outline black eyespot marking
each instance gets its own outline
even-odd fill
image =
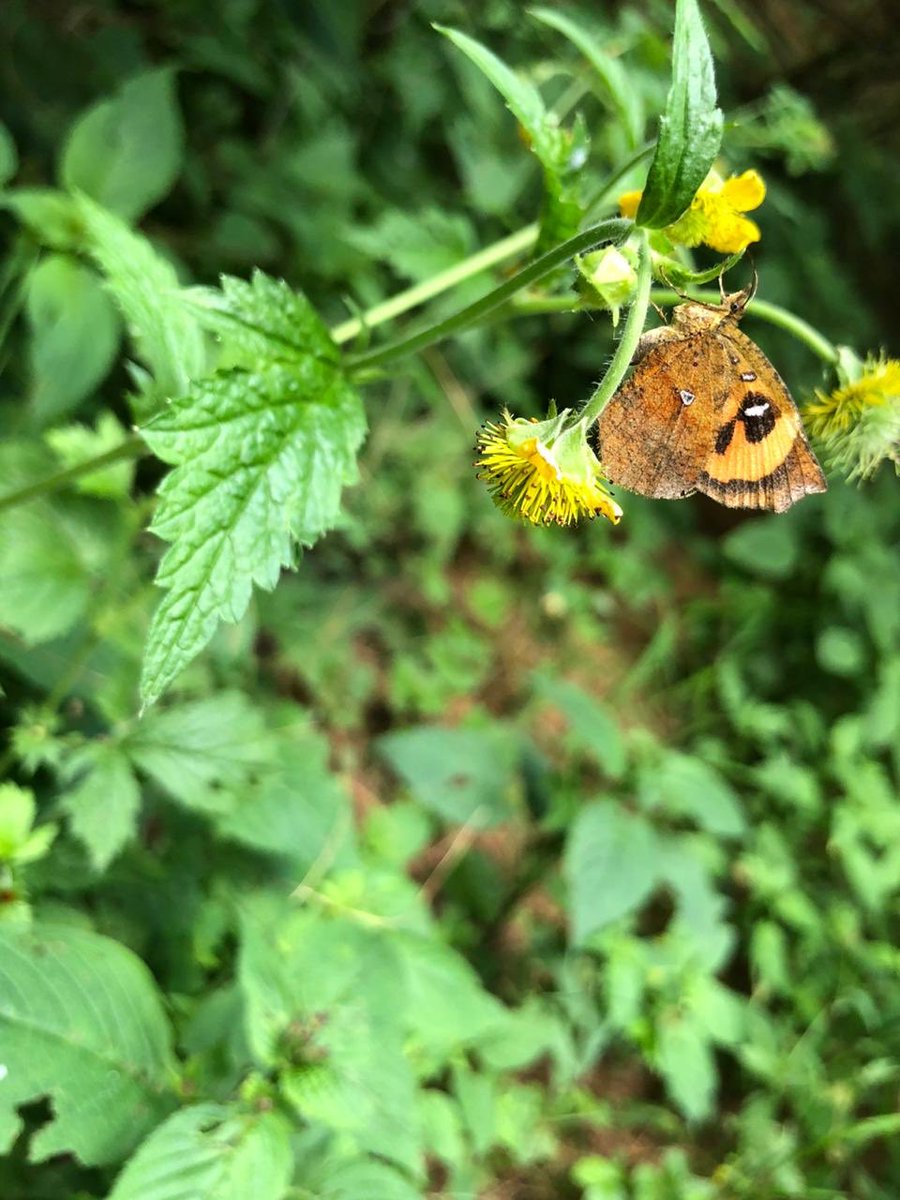
[[[729,353],[729,357],[730,361],[733,366],[737,366],[739,364],[740,360],[739,356],[738,356],[733,353]]]
[[[682,404],[686,407],[692,404],[695,398],[695,394],[686,389],[677,389]]]
[[[756,373],[750,371],[740,373],[740,379],[745,382],[752,382],[756,381],[757,377]]]
[[[757,444],[765,439],[771,433],[775,426],[777,417],[777,412],[768,398],[760,393],[748,392],[743,399],[738,417],[744,424],[744,430],[747,441],[753,444]]]
[[[715,444],[715,452],[720,455],[725,454],[729,447],[733,438],[736,422],[733,420],[728,422],[720,428],[717,434]]]

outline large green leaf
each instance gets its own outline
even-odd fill
[[[688,207],[715,160],[722,139],[723,115],[717,106],[714,64],[696,0],[676,0],[672,79],[654,156],[636,218],[638,224],[651,228],[661,228],[674,222]]]
[[[129,221],[134,221],[169,192],[181,168],[184,135],[175,95],[173,71],[167,67],[137,75],[124,83],[115,97],[99,102],[82,116],[72,130],[64,149],[60,166],[60,177],[66,187],[82,191]]]
[[[293,1169],[289,1122],[277,1112],[242,1113],[223,1105],[201,1104],[173,1114],[145,1140],[119,1177],[107,1200],[250,1200],[281,1200],[289,1185]]]
[[[16,1107],[49,1095],[54,1116],[31,1140],[31,1159],[39,1161],[70,1151],[87,1165],[118,1161],[172,1108],[170,1031],[160,997],[146,968],[130,951],[112,940],[70,925],[0,926],[0,1039],[3,1067],[0,1083],[0,1150],[8,1150],[20,1127]]]
[[[634,910],[647,899],[660,879],[660,844],[654,829],[644,818],[628,812],[612,800],[590,804],[580,812],[569,834],[566,850],[565,871],[569,889],[569,903],[573,942],[582,943],[590,934]]]
[[[337,520],[343,486],[356,478],[356,454],[366,429],[361,400],[340,369],[337,351],[307,300],[258,275],[251,285],[226,280],[218,305],[206,307],[226,336],[226,353],[241,364],[199,382],[142,430],[151,450],[175,468],[162,484],[153,531],[172,544],[161,562],[157,583],[168,590],[154,617],[148,637],[142,684],[143,703],[153,703],[191,659],[205,646],[220,621],[238,621],[247,608],[253,585],[273,589],[283,568],[294,564],[297,545],[310,546]]]

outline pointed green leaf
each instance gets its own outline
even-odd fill
[[[8,1150],[21,1125],[15,1108],[48,1095],[54,1115],[31,1139],[31,1159],[40,1162],[57,1154],[73,1153],[86,1165],[120,1161],[175,1103],[169,1091],[172,1068],[169,1027],[158,992],[147,969],[129,950],[108,938],[69,925],[49,925],[28,927],[0,926],[0,1040],[3,1070],[0,1080],[0,1151]]]
[[[722,111],[717,107],[714,64],[696,0],[676,0],[672,81],[654,155],[636,218],[638,224],[651,228],[662,228],[677,220],[688,207],[713,164],[721,143],[723,124]]]

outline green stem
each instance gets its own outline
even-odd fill
[[[636,289],[612,362],[604,377],[582,410],[580,421],[586,425],[594,423],[619,387],[630,365],[646,322],[652,282],[652,268],[650,252],[645,233],[641,232]]]
[[[753,300],[746,310],[749,315],[758,317],[788,332],[805,344],[829,365],[836,365],[838,361],[838,353],[836,347],[821,333],[797,315],[779,306],[763,300]],[[652,292],[652,300],[662,306],[684,302],[685,297],[671,290],[661,290]],[[689,297],[704,303],[718,305],[721,299],[718,295],[710,293],[700,293]]]
[[[332,328],[331,337],[338,345],[351,340],[360,333],[383,323],[427,301],[479,273],[527,250],[534,242],[538,233],[538,223],[532,223],[437,275],[376,305],[360,317],[354,318]]]
[[[0,496],[0,512],[45,494],[51,493],[84,476],[122,459],[140,456],[147,447],[139,434],[135,433],[125,438],[119,445],[104,453],[45,478],[16,491]]]
[[[656,141],[646,143],[634,152],[607,178],[599,189],[589,200],[586,207],[586,214],[589,219],[599,208],[605,204],[620,182],[628,173],[655,150]]]
[[[548,252],[478,300],[439,322],[413,335],[368,352],[346,358],[347,366],[353,372],[379,367],[410,355],[466,329],[503,304],[515,294],[539,280],[576,255],[590,250],[603,243],[621,241],[634,227],[632,221],[621,219],[609,219],[581,232]]]

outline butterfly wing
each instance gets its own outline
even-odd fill
[[[696,488],[728,507],[756,508],[782,512],[807,494],[826,491],[827,483],[803,431],[800,414],[780,376],[761,350],[730,321],[714,335],[723,349],[727,365],[728,390],[717,416],[712,440],[696,481]]]
[[[727,398],[727,349],[723,340],[700,331],[686,336],[671,329],[654,331],[654,340],[641,353],[632,373],[601,413],[598,423],[599,456],[610,482],[650,497],[671,499],[685,497],[697,489],[700,476],[706,467],[720,412]]]

